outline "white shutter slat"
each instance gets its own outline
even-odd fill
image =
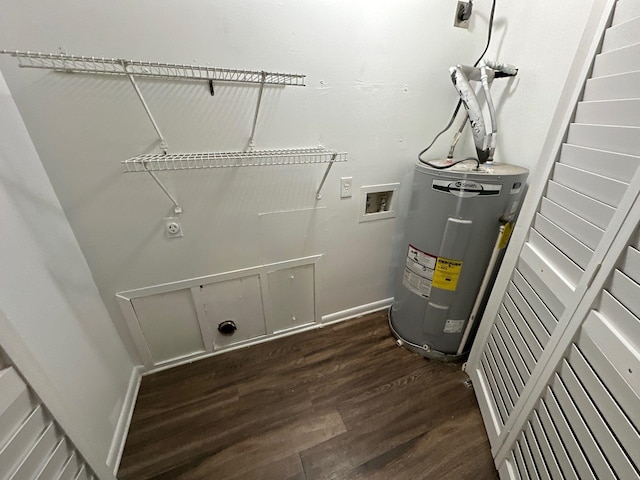
[[[524,480],[527,480],[533,478],[529,474],[526,468],[525,462],[523,457],[520,445],[518,441],[516,441],[514,451],[514,459],[516,467],[518,471],[519,477]]]
[[[541,480],[531,453],[531,447],[526,437],[523,432],[520,437],[519,442],[522,456],[524,460],[526,468],[530,478],[536,480]]]
[[[572,463],[581,480],[590,478],[595,480],[596,478],[573,432],[566,416],[559,403],[552,389],[548,385],[544,399],[552,420],[557,428],[563,443],[566,447],[567,452],[568,452]]]
[[[593,254],[593,250],[588,247],[559,226],[542,215],[537,213],[533,224],[533,228],[583,270],[585,269]]]
[[[620,181],[626,184],[632,178],[640,164],[640,157],[638,156],[624,154],[569,144],[563,144],[559,161],[561,163]],[[609,103],[616,103],[614,102],[584,102],[580,105],[586,105],[590,106],[594,104]],[[637,105],[640,111],[640,100]],[[596,122],[582,122],[594,124]]]
[[[498,314],[495,326],[504,341],[509,347],[509,351],[512,356],[515,365],[522,382],[526,384],[531,372],[527,369],[527,365],[519,349],[526,348],[523,344],[517,343],[505,326],[501,318],[501,314]]]
[[[561,185],[551,179],[547,186],[546,197],[550,200],[604,230],[608,225],[615,212],[615,208],[603,203],[577,191]]]
[[[504,298],[503,304],[515,327],[523,338],[534,359],[534,363],[536,363],[542,352],[542,348],[531,328],[529,319],[525,318],[522,313],[515,304],[509,293],[507,293]]]
[[[605,385],[607,389],[615,399],[630,420],[635,426],[637,430],[640,429],[640,409],[637,408],[640,403],[640,393],[633,388],[625,376],[629,374],[627,368],[622,373],[616,366],[612,364],[606,352],[607,348],[602,346],[602,340],[593,338],[589,328],[582,328],[575,346],[588,361],[590,366]],[[607,343],[608,336],[604,336],[604,342]]]
[[[640,43],[597,55],[593,66],[592,77],[594,78],[640,70]]]
[[[35,406],[27,387],[18,375],[13,368],[9,367],[0,372],[0,406],[0,451],[2,450],[18,428],[33,410]]]
[[[640,16],[626,21],[620,22],[608,29],[603,42],[602,51],[606,52],[610,51],[637,43],[640,43]]]
[[[518,351],[522,358],[527,368],[529,375],[536,363],[536,359],[527,345],[527,342],[503,304],[499,311],[499,316],[509,334],[510,334],[519,350]]]
[[[544,480],[551,480],[551,477],[547,469],[541,449],[533,430],[532,424],[528,421],[523,434],[531,452],[533,461],[534,461],[537,472],[540,478]]]
[[[500,426],[503,426],[507,415],[506,409],[506,405],[496,381],[494,373],[489,364],[487,357],[487,353],[486,350],[481,361],[485,375],[490,389],[491,397],[491,402],[498,415]]]
[[[56,444],[58,437],[53,422],[48,425],[22,463],[11,478],[11,480],[31,480],[35,478],[38,473],[45,465]]]
[[[640,320],[635,316],[623,305],[607,291],[603,291],[598,309],[599,313],[609,320],[614,327],[617,334],[623,337],[629,346],[635,348],[636,351],[640,351]]]
[[[629,463],[632,469],[636,470],[626,458],[617,458],[620,454],[624,455],[628,454],[635,466],[640,464],[640,451],[637,447],[640,443],[640,436],[632,423],[595,373],[577,347],[573,345],[568,356],[569,363],[575,375],[588,394],[584,401],[591,401],[587,418],[593,420],[598,414],[603,417],[603,424],[611,429],[616,438],[610,438],[609,433],[596,434],[596,438],[605,451],[616,448],[612,455],[606,454],[616,471],[620,471],[622,465]],[[625,472],[619,472],[621,477],[629,477],[630,471]],[[614,446],[618,443],[622,448]],[[597,412],[593,411],[597,405]]]
[[[498,366],[495,358],[491,349],[487,349],[486,354],[487,363],[494,375],[494,377],[499,394],[503,401],[503,404],[505,408],[505,416],[502,418],[507,418],[513,408],[514,402],[512,397],[506,384],[507,380]]]
[[[614,470],[620,478],[633,478],[638,476],[633,465],[620,446],[617,439],[613,434],[602,416],[589,397],[572,368],[564,359],[560,372],[564,385],[579,411],[580,416],[591,433],[604,457],[608,471]],[[589,455],[590,460],[594,459]],[[612,474],[609,478],[614,478]]]
[[[67,460],[60,473],[56,480],[74,480],[79,470],[80,466],[80,462],[77,456],[74,451]]]
[[[515,269],[512,281],[519,293],[523,296],[527,303],[533,310],[540,321],[544,326],[549,335],[554,331],[557,324],[557,319],[532,287],[524,278],[518,270]]]
[[[517,390],[503,359],[498,350],[495,342],[490,342],[487,351],[496,366],[502,380],[506,388],[506,391],[509,397],[510,408],[509,412],[511,411],[516,402],[519,397],[519,393]]]
[[[545,402],[541,399],[538,406],[537,411],[542,425],[557,460],[558,464],[562,471],[562,476],[558,478],[575,480],[578,476],[572,463],[569,458],[569,453],[566,448],[563,441],[560,436],[560,432],[551,418],[551,415],[547,407]]]
[[[640,283],[640,251],[630,245],[626,250],[619,265],[619,269],[626,275],[637,283]]]
[[[640,362],[640,355],[630,345],[624,337],[606,318],[598,312],[592,310],[583,324],[582,330],[597,347],[612,365],[615,369],[629,385],[636,395],[640,395]]]
[[[611,100],[640,98],[640,72],[631,72],[627,73],[602,77],[594,78],[587,81],[583,97],[583,101]]]
[[[558,478],[562,478],[563,475],[558,463],[556,456],[549,441],[548,437],[540,421],[539,414],[535,409],[531,414],[530,423],[540,448],[542,457],[551,477],[555,479]]]
[[[547,266],[546,268],[555,270],[570,286],[572,292],[584,272],[579,266],[563,253],[555,246],[534,229],[531,229],[528,243],[533,251],[534,250]]]
[[[518,397],[524,388],[524,383],[516,365],[513,357],[510,353],[515,346],[509,343],[509,346],[495,327],[490,337],[490,343],[493,348],[497,349],[500,353],[508,371],[510,379],[515,386]]]
[[[70,451],[65,438],[61,438],[55,447],[46,464],[38,475],[36,480],[48,480],[57,478],[63,467],[70,455]]]
[[[18,467],[32,447],[44,429],[47,423],[44,412],[41,406],[38,406],[28,417],[9,441],[0,453],[0,478],[8,478],[11,473]]]
[[[602,237],[604,231],[595,225],[545,197],[543,197],[540,206],[540,213],[547,219],[559,226],[593,251],[597,246]]]
[[[524,278],[533,288],[556,318],[560,318],[564,309],[565,305],[573,292],[573,288],[571,284],[557,272],[547,264],[537,252],[531,248],[529,244],[525,244],[518,262],[517,268]]]
[[[640,317],[640,285],[635,282],[626,275],[618,270],[616,270],[611,279],[611,284],[608,290],[615,299],[627,309],[636,317]],[[631,334],[640,332],[640,321],[636,318],[631,326],[635,328],[635,332],[630,332]],[[605,312],[601,309],[602,313]]]
[[[603,430],[598,430],[597,433],[590,430],[587,424],[585,416],[580,412],[580,406],[566,384],[573,379],[564,375],[569,373],[561,371],[562,379],[556,372],[552,385],[552,389],[557,400],[578,442],[595,473],[597,478],[615,478],[613,471],[596,440],[597,434],[603,434]],[[578,388],[573,382],[570,386]],[[577,394],[574,388],[573,394]],[[586,408],[583,404],[582,408]]]
[[[631,126],[640,127],[640,99],[623,99],[621,100],[611,100],[582,102],[578,103],[576,114],[575,122],[583,124],[602,125]],[[612,171],[618,173],[617,169]]]
[[[617,2],[612,22],[612,27],[621,23],[640,16],[640,3],[636,0],[620,0]]]
[[[613,207],[617,207],[628,186],[627,183],[616,180],[563,164],[558,163],[555,167],[552,179],[556,182],[593,198]],[[637,132],[640,137],[640,129]]]
[[[533,309],[528,303],[513,282],[511,281],[507,290],[509,296],[530,328],[542,350],[550,338],[550,334]]]

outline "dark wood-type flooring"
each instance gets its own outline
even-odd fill
[[[446,364],[430,361],[397,346],[388,329],[385,311],[361,318],[238,350],[144,377],[137,402],[118,477],[125,479],[316,480],[492,479],[497,478],[483,425],[473,392],[461,383],[466,377],[458,364]]]

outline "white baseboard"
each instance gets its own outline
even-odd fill
[[[362,305],[330,314],[322,316],[321,319],[322,324],[334,323],[347,320],[381,310],[389,307],[393,302],[393,297]]]
[[[212,352],[201,352],[171,360],[146,371],[141,375],[145,376],[214,356],[221,355],[232,351],[270,341],[287,336],[312,330],[319,329],[332,324],[342,322],[387,308],[392,304],[393,298],[385,299],[322,316],[321,321],[300,326],[289,330],[255,338],[246,340],[237,344]]]
[[[137,397],[141,382],[142,374],[144,370],[144,366],[137,366],[133,368],[127,390],[116,427],[111,445],[106,462],[108,466],[113,468],[113,473],[117,478],[117,472],[122,456]]]

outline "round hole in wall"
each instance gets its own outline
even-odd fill
[[[222,335],[229,336],[234,334],[237,329],[237,327],[234,321],[229,320],[221,322],[218,326],[218,330]]]

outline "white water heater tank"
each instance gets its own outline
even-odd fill
[[[396,277],[394,302],[389,313],[389,325],[398,343],[426,357],[453,360],[461,357],[457,352],[500,231],[501,221],[513,219],[519,209],[528,173],[526,168],[505,164],[482,164],[476,171],[476,163],[464,162],[444,170],[439,170],[420,163],[416,165],[401,257],[402,261]],[[434,164],[444,165],[446,161],[435,161]]]

